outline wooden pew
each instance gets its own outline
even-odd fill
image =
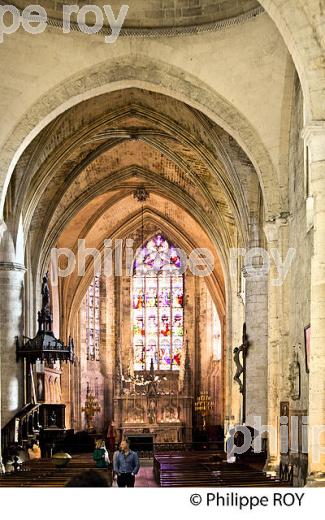
[[[231,464],[227,464],[223,452],[216,457],[212,457],[211,452],[189,452],[165,453],[156,453],[154,459],[154,473],[157,484],[163,487],[271,487],[288,486],[288,483],[267,476],[262,470],[262,468],[251,467],[247,464],[239,463]]]
[[[51,459],[43,459],[25,462],[22,466],[22,470],[15,473],[6,474],[0,478],[0,487],[64,487],[71,478],[78,475],[83,471],[90,469],[95,469],[95,463],[92,458],[92,454],[84,454],[80,455],[74,455],[69,464],[66,468],[59,468],[55,467]],[[97,469],[101,472],[107,473],[106,469]]]

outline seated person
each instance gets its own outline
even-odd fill
[[[19,462],[23,463],[29,460],[29,457],[27,451],[20,446],[18,446],[17,451],[17,457],[18,455]]]
[[[11,473],[15,471],[14,465],[14,461],[10,458],[11,459],[8,459],[5,465],[5,473]]]
[[[28,450],[28,454],[29,460],[37,460],[41,459],[41,450],[38,444],[38,441],[33,441],[31,446]]]

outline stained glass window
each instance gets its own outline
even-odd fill
[[[100,279],[97,274],[90,285],[86,293],[86,339],[87,359],[99,361],[100,351],[99,347],[100,343]]]
[[[176,248],[167,241],[162,235],[158,234],[147,242],[138,253],[134,265],[132,304],[133,345],[134,351],[134,370],[149,370],[152,359],[155,370],[178,370],[180,366],[183,343],[184,322],[183,287],[183,276],[181,272],[181,258]]]

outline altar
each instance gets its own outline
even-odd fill
[[[157,444],[174,444],[192,441],[192,422],[193,400],[189,390],[189,380],[185,377],[181,384],[177,373],[165,375],[154,372],[153,364],[145,379],[136,375],[132,377],[121,378],[120,390],[114,399],[114,420],[112,425],[116,432],[118,442],[123,438],[138,438],[137,442],[150,436],[153,446]]]
[[[163,423],[155,425],[144,424],[138,425],[130,425],[126,423],[119,429],[120,431],[121,437],[126,437],[130,439],[137,437],[138,438],[152,438],[153,444],[174,443],[179,443],[184,442],[184,427],[183,423],[171,423],[165,424]]]
[[[133,432],[132,430],[128,431],[127,429],[124,434],[128,439],[130,443],[130,448],[137,452],[153,452],[154,443],[153,439],[153,435],[145,433],[145,434]]]
[[[153,444],[172,443],[182,443],[190,440],[191,434],[186,419],[191,420],[192,404],[192,400],[181,396],[174,399],[170,399],[159,395],[152,399],[143,399],[143,397],[131,398],[131,400],[124,396],[116,400],[116,409],[121,412],[117,415],[120,424],[115,423],[115,428],[118,434],[119,439],[126,438],[131,438],[137,436],[152,436]]]

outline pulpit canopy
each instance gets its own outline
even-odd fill
[[[35,364],[37,360],[52,363],[57,361],[74,362],[74,347],[73,340],[70,335],[66,346],[62,340],[56,338],[52,330],[52,317],[50,307],[50,294],[48,282],[48,273],[43,277],[42,290],[42,309],[38,313],[38,331],[36,335],[33,339],[23,336],[23,343],[16,337],[16,349],[17,361],[24,357],[30,364]]]

